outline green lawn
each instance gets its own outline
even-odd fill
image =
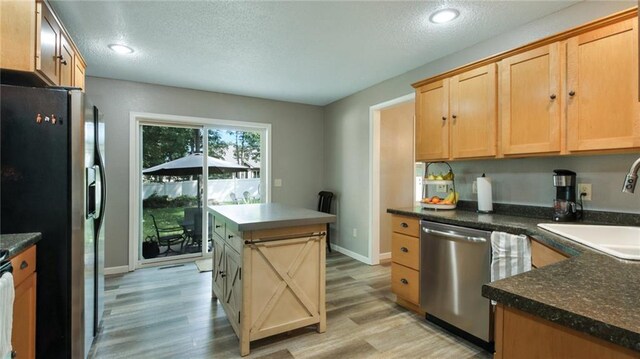
[[[153,214],[159,227],[162,228],[178,227],[184,217],[184,208],[179,207],[177,208],[163,208],[143,209],[143,238],[156,235],[152,219],[150,215]]]

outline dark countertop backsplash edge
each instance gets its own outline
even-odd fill
[[[584,217],[577,221],[568,223],[579,223],[586,222],[590,224],[611,224],[633,226],[640,226],[640,213],[618,212],[612,211],[588,210],[584,210]],[[535,206],[515,204],[497,203],[493,203],[494,214],[517,216],[549,220],[552,218],[553,208],[549,207]],[[470,201],[460,200],[457,205],[456,209],[470,211],[477,211],[478,205],[476,201]]]

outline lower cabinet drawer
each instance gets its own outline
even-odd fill
[[[29,248],[11,259],[11,263],[13,267],[13,271],[14,285],[17,286],[31,274],[35,271],[36,267],[36,246],[34,245]]]
[[[404,216],[392,215],[392,231],[415,237],[419,237],[420,233],[420,220],[417,218],[406,217]]]
[[[417,270],[419,269],[419,239],[417,238],[393,232],[392,235],[392,261],[410,268]]]
[[[391,270],[391,281],[392,279],[391,287],[393,292],[398,296],[414,304],[419,305],[419,272],[415,270],[393,262]]]

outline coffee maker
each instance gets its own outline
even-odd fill
[[[560,169],[552,171],[555,173],[553,177],[553,183],[556,188],[556,197],[554,201],[553,221],[563,222],[574,221],[577,219],[576,192],[576,173],[572,171]]]

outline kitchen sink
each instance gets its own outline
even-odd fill
[[[622,226],[589,225],[548,223],[541,223],[537,225],[539,227],[592,248],[606,253],[618,258],[630,260],[640,260],[640,227]]]

